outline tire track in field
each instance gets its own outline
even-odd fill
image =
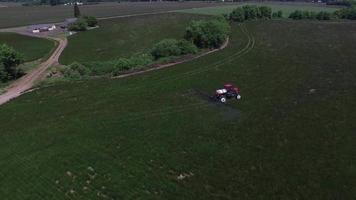
[[[206,67],[195,70],[193,70],[183,73],[164,78],[153,82],[153,84],[128,88],[126,89],[131,90],[135,90],[146,87],[158,85],[162,83],[162,82],[175,80],[193,76],[213,69],[219,67],[236,59],[250,52],[254,48],[255,44],[255,40],[253,36],[249,33],[247,29],[244,25],[240,25],[241,30],[247,37],[248,41],[245,47],[229,56],[225,59],[206,66]],[[201,102],[202,103],[197,103],[180,106],[171,107],[168,109],[160,109],[147,111],[137,112],[133,114],[127,116],[122,120],[116,121],[115,124],[123,124],[128,122],[135,121],[151,117],[160,116],[164,116],[176,113],[181,113],[189,110],[193,108],[201,108],[211,106],[211,103]]]
[[[255,44],[255,40],[251,33],[250,34],[245,26],[246,25],[239,25],[243,33],[247,38],[248,41],[245,47],[222,60],[216,62],[206,66],[198,69],[192,70],[175,75],[167,76],[165,78],[150,82],[152,84],[141,85],[143,86],[128,87],[124,89],[128,90],[135,90],[143,88],[150,86],[155,86],[167,81],[172,81],[180,79],[189,77],[205,72],[209,71],[228,63],[248,53],[254,48]]]

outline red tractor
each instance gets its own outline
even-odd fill
[[[220,89],[216,90],[216,92],[214,96],[214,98],[219,100],[220,102],[225,103],[227,99],[234,98],[238,100],[241,99],[240,93],[240,89],[237,87],[235,87],[231,84],[225,84],[223,89]]]

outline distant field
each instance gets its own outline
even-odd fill
[[[222,5],[221,3],[190,2],[156,2],[148,3],[150,2],[142,3],[104,3],[93,5],[80,6],[81,13],[85,15],[93,15],[97,17],[104,17],[122,15],[132,14],[147,13],[176,10],[181,9]],[[69,6],[43,6],[27,7],[19,6],[17,7],[0,8],[0,28],[20,26],[31,24],[58,22],[64,21],[64,19],[73,17],[73,7]]]
[[[201,19],[202,17],[190,14],[170,13],[166,14],[144,16],[106,20],[100,21],[100,28],[77,34],[69,37],[69,43],[67,47],[60,58],[60,62],[63,64],[69,64],[75,61],[83,62],[100,61],[106,61],[115,59],[121,57],[129,57],[135,53],[142,52],[152,47],[157,42],[166,38],[183,38],[186,26],[194,19]]]
[[[139,76],[123,79],[100,79],[61,84],[37,90],[0,107],[0,198],[13,200],[66,199],[162,199],[213,200],[256,199],[353,199],[356,195],[356,148],[355,123],[356,91],[355,87],[356,67],[356,23],[342,23],[287,21],[256,21],[240,26],[233,23],[230,43],[226,49],[191,62]],[[240,102],[231,99],[226,106],[211,102],[208,97],[226,81],[240,86],[242,98]]]
[[[231,13],[233,9],[234,9],[239,6],[248,5],[256,5],[260,6],[263,5],[270,6],[274,12],[275,11],[282,10],[283,12],[284,17],[288,17],[290,13],[296,10],[300,10],[317,11],[315,12],[322,11],[333,12],[340,8],[332,7],[328,7],[324,5],[311,4],[303,3],[242,3],[244,4],[236,5],[232,5],[213,7],[188,9],[177,11],[178,12],[197,14],[216,15]]]
[[[26,61],[31,61],[42,58],[49,54],[51,50],[54,46],[54,42],[49,40],[38,38],[21,35],[13,33],[0,33],[0,44],[4,44],[4,43],[12,47],[24,55],[25,62]]]

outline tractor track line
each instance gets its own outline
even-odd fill
[[[148,86],[154,86],[166,81],[170,81],[188,77],[208,71],[227,63],[232,61],[248,53],[253,49],[255,45],[255,41],[254,37],[250,34],[244,25],[240,25],[241,30],[246,37],[247,37],[248,41],[245,47],[237,52],[234,53],[223,60],[215,62],[210,65],[205,66],[205,67],[175,75],[169,76],[162,79],[160,79],[151,82],[152,84],[141,86],[132,87],[128,87],[125,89],[130,90],[135,90],[147,87]]]

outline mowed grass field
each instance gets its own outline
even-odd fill
[[[123,57],[129,57],[134,54],[144,52],[153,47],[154,44],[166,38],[173,38],[180,39],[184,37],[185,29],[192,20],[206,18],[195,15],[176,13],[169,13],[167,14],[153,15],[103,20],[99,24],[100,27],[96,29],[80,33],[69,37],[69,44],[63,53],[60,58],[60,63],[65,64],[69,64],[75,61],[81,62],[83,63],[95,61],[108,61]]]
[[[0,44],[6,44],[21,53],[24,57],[25,62],[36,60],[44,57],[48,56],[55,45],[55,43],[56,42],[45,39],[26,36],[14,33],[0,33]]]
[[[285,21],[262,21],[239,25],[233,24],[229,46],[224,50],[185,64],[125,79],[100,79],[61,84],[34,91],[0,107],[0,196],[5,199],[176,199],[355,199],[356,195],[356,148],[355,123],[356,91],[355,87],[356,65],[356,23],[328,23]],[[228,81],[241,87],[242,101],[229,100],[226,106],[209,101],[208,96]]]
[[[113,2],[109,3],[102,3],[94,5],[90,5],[80,6],[81,15],[92,15],[98,17],[104,17],[128,15],[135,14],[159,12],[201,7],[208,7],[222,5],[221,3],[197,2],[151,2],[153,3],[145,2],[138,2],[122,3]],[[31,24],[35,24],[57,22],[61,22],[68,18],[73,18],[73,7],[61,5],[59,6],[41,6],[27,7],[21,6],[0,8],[0,28],[22,26]]]
[[[336,7],[328,6],[320,4],[304,3],[297,3],[268,2],[264,2],[260,3],[244,3],[237,5],[216,6],[216,7],[195,8],[176,11],[178,12],[195,14],[214,15],[230,14],[236,7],[247,5],[267,6],[271,7],[273,12],[275,12],[281,10],[283,11],[283,15],[284,17],[288,17],[290,13],[291,13],[296,10],[302,10],[320,12],[320,11],[333,12],[340,8]]]

